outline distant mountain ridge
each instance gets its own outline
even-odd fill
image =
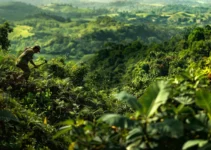
[[[22,20],[23,19],[27,16],[36,14],[42,12],[43,12],[43,10],[33,5],[24,3],[22,2],[18,2],[10,1],[10,0],[6,2],[2,2],[2,0],[0,2],[0,18],[3,18],[10,21]]]
[[[151,3],[165,3],[170,4],[175,3],[179,4],[190,3],[211,3],[211,1],[209,0],[140,0],[140,2]]]
[[[79,1],[73,0],[33,0],[35,1],[27,0],[0,0],[0,4],[2,2],[23,2],[27,4],[40,5],[54,3],[68,3],[77,2]]]

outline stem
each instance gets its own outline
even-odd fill
[[[146,142],[147,147],[150,148],[149,141],[148,142],[149,138],[147,132],[147,123],[148,125],[147,119],[145,123],[143,123],[142,128],[143,126],[144,139]]]

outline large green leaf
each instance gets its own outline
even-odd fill
[[[196,92],[196,104],[200,107],[208,112],[210,117],[211,117],[211,95],[210,91],[204,90],[200,90]]]
[[[174,97],[174,100],[178,101],[180,103],[185,105],[189,105],[194,103],[193,99],[187,96],[182,96],[178,97]]]
[[[196,132],[196,131],[200,132],[198,131],[208,132],[210,129],[210,121],[208,117],[205,113],[201,113],[197,114],[193,117],[188,117],[186,120],[186,128],[189,128],[187,129],[192,130]]]
[[[178,116],[182,116],[186,117],[190,116],[188,117],[193,116],[195,115],[195,112],[193,108],[189,106],[185,106],[182,104],[176,108],[175,111]]]
[[[209,142],[207,140],[203,140],[197,139],[199,140],[191,140],[186,142],[183,146],[182,150],[186,150],[194,146],[197,146],[202,147]]]
[[[105,114],[107,115],[103,115],[100,119],[101,120],[109,124],[109,125],[118,127],[123,128],[130,128],[134,127],[135,123],[135,121],[129,119],[121,115],[117,114]]]
[[[65,126],[59,129],[59,130],[53,137],[53,139],[55,139],[64,134],[68,133],[68,131],[72,130],[72,126],[70,124],[69,126]]]
[[[139,147],[143,144],[145,143],[141,143],[141,140],[137,140],[139,141],[134,142],[127,146],[127,150],[140,150],[140,148]]]
[[[157,110],[161,105],[166,103],[167,100],[170,93],[169,88],[167,82],[163,81],[159,81],[155,83],[149,86],[149,87],[146,91],[138,101],[141,103],[142,107],[141,112],[147,117],[151,117]]]
[[[143,132],[141,127],[137,128],[136,128],[132,130],[131,130],[126,138],[127,145],[128,144],[130,144],[135,142],[140,141],[142,140]]]
[[[153,133],[153,132],[160,135],[161,137],[165,137],[178,138],[182,136],[183,136],[184,132],[184,127],[182,122],[178,120],[172,119],[167,119],[162,122],[150,124],[148,128],[148,132],[151,133],[149,132]]]
[[[0,120],[3,121],[14,121],[19,122],[19,119],[14,116],[10,111],[6,110],[0,110]]]
[[[139,111],[141,108],[141,104],[138,102],[136,97],[132,95],[127,93],[128,92],[123,91],[118,94],[116,96],[117,99],[126,103],[133,109]]]
[[[65,125],[61,127],[58,131],[53,137],[55,139],[64,134],[68,133],[68,131],[72,130],[74,123],[74,121],[70,119],[62,122],[60,122],[57,124],[55,125],[58,126]]]
[[[56,124],[57,126],[64,125],[69,126],[74,125],[74,121],[70,119],[67,120],[62,122],[60,122]]]

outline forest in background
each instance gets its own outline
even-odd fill
[[[170,149],[175,150],[196,150],[207,150],[211,148],[210,134],[211,130],[210,126],[211,106],[210,100],[211,58],[210,54],[211,46],[210,5],[202,3],[196,7],[196,2],[181,5],[177,4],[171,5],[154,5],[143,3],[129,9],[127,1],[118,1],[102,5],[95,3],[97,7],[82,7],[66,4],[32,5],[20,2],[12,2],[0,3],[1,24],[0,29],[0,42],[1,48],[0,59],[0,149],[43,150],[65,149],[72,150],[145,150],[149,149],[158,150]],[[16,78],[21,72],[15,65],[15,60],[24,48],[35,44],[41,45],[41,54],[36,55],[35,63],[40,64],[46,60],[45,64],[36,69],[31,67],[31,75],[28,83],[16,82]]]
[[[10,21],[15,31],[11,33],[9,37],[12,43],[11,50],[17,52],[34,43],[40,44],[42,47],[42,54],[54,54],[66,56],[70,59],[74,58],[78,60],[84,56],[88,56],[99,50],[107,42],[130,42],[139,39],[147,43],[158,42],[164,41],[181,32],[183,28],[190,26],[197,25],[203,26],[204,25],[209,24],[210,20],[209,7],[196,7],[181,5],[154,6],[147,4],[141,5],[137,5],[137,8],[131,7],[132,11],[122,10],[121,8],[128,5],[122,2],[110,3],[111,7],[95,8],[96,7],[88,8],[82,8],[75,6],[72,4],[53,4],[38,6],[38,7],[31,5],[18,2],[7,2],[0,5],[0,10],[3,22],[5,18]],[[118,5],[120,9],[117,8]]]

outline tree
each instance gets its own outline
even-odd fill
[[[8,50],[9,46],[10,46],[10,42],[8,38],[8,34],[12,32],[13,30],[10,26],[8,22],[6,22],[0,25],[0,45],[3,50]]]
[[[199,27],[195,29],[189,34],[188,39],[188,41],[191,42],[203,40],[205,40],[204,32],[204,28],[201,28]]]

